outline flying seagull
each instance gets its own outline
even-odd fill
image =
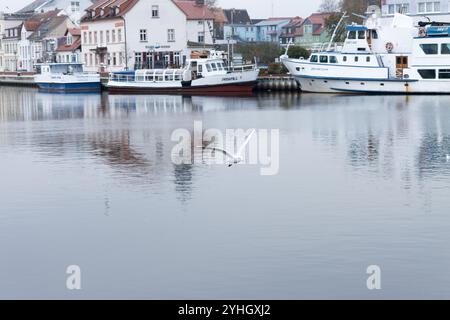
[[[218,147],[206,147],[205,149],[223,153],[226,157],[230,158],[230,159],[227,163],[228,167],[231,167],[244,161],[244,157],[245,149],[252,137],[256,131],[254,128],[241,146],[236,154],[232,154],[226,150]]]

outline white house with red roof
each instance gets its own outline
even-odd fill
[[[61,63],[80,62],[82,61],[81,50],[81,30],[75,27],[73,28],[68,28],[63,38],[58,39],[58,46],[56,49],[56,62]]]
[[[94,5],[88,8],[85,15],[81,20],[81,29],[82,53],[85,63],[85,70],[108,72],[129,69],[152,68],[162,68],[170,66],[181,66],[193,50],[213,45],[214,23],[214,13],[206,6],[202,0],[101,0]]]

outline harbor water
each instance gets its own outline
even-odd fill
[[[259,94],[252,97],[201,97],[89,94],[66,95],[41,93],[32,88],[0,87],[0,279],[0,299],[31,298],[91,299],[95,298],[180,299],[250,299],[350,298],[373,299],[404,298],[450,298],[450,159],[450,96],[386,96],[291,94]],[[204,129],[258,128],[279,130],[279,173],[269,176],[262,176],[257,165],[222,166],[199,163],[176,165],[171,159],[173,131],[182,128],[192,132],[195,121],[201,121]],[[78,265],[81,270],[81,290],[67,290],[67,266]],[[381,290],[367,290],[367,267],[376,265],[381,269]]]

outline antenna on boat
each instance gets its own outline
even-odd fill
[[[291,45],[293,44],[292,40],[291,38],[286,47],[285,53],[285,56],[288,57],[288,52]]]
[[[334,30],[331,38],[327,48],[327,51],[331,51],[332,43],[333,43],[336,36],[338,30],[340,26],[344,19],[348,17],[347,15],[346,17],[347,12],[344,12],[341,18],[336,26]]]

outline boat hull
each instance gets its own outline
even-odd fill
[[[101,92],[101,83],[99,82],[72,83],[56,83],[36,82],[37,85],[41,91],[52,92],[81,92],[79,93],[86,92]]]
[[[218,95],[251,94],[256,86],[257,80],[245,82],[213,85],[182,86],[172,87],[154,87],[134,86],[130,85],[124,86],[114,86],[108,85],[108,91],[113,94],[115,93],[124,94],[185,94],[208,95]]]

